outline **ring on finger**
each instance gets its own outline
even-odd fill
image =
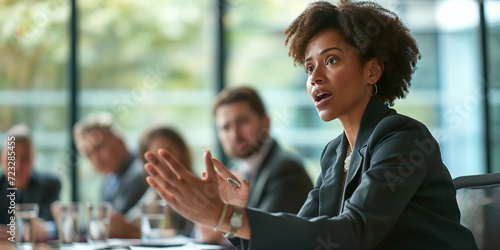
[[[230,184],[237,188],[238,188],[242,185],[241,184],[240,182],[229,177],[228,176],[227,180]]]

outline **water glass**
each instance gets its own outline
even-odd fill
[[[146,243],[153,243],[161,241],[161,238],[163,237],[172,236],[168,233],[171,226],[169,215],[169,208],[164,200],[155,200],[148,203],[141,203],[141,240]]]
[[[110,230],[109,226],[111,217],[112,208],[111,203],[107,202],[100,202],[96,203],[86,203],[87,227],[87,241],[90,243],[102,243],[106,242],[109,236],[109,232]]]
[[[58,212],[59,218],[57,225],[58,229],[58,239],[60,244],[71,244],[79,241],[80,231],[79,219],[80,217],[80,203],[69,203],[67,204],[59,204],[58,208]]]
[[[16,204],[16,210],[17,222],[18,226],[17,235],[18,249],[34,249],[36,241],[36,221],[38,217],[39,209],[39,205],[35,203]]]

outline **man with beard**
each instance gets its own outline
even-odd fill
[[[213,112],[220,140],[225,154],[233,160],[240,160],[235,172],[236,176],[249,181],[250,185],[250,194],[248,207],[258,208],[270,212],[285,212],[297,214],[307,197],[308,193],[312,188],[311,181],[299,159],[291,154],[282,150],[276,141],[269,136],[270,121],[261,98],[253,89],[246,87],[239,87],[226,89],[220,92],[213,106]],[[220,233],[214,233],[211,228],[202,230],[202,242],[222,244],[221,240],[225,240]]]

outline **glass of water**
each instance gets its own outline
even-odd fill
[[[159,243],[163,237],[171,236],[171,233],[169,233],[169,229],[171,228],[169,214],[169,208],[164,200],[155,200],[150,202],[140,204],[141,208],[141,240],[145,243]]]
[[[110,230],[109,226],[111,217],[112,208],[111,203],[107,202],[99,202],[97,203],[86,203],[87,227],[87,241],[90,243],[102,243],[106,242],[109,236],[109,232]]]
[[[74,242],[79,242],[80,230],[79,220],[80,216],[80,203],[74,202],[76,203],[60,204],[58,205],[59,219],[57,224],[58,228],[58,238],[60,244],[70,244]]]
[[[17,236],[18,248],[21,249],[34,249],[36,241],[36,226],[35,226],[39,211],[39,205],[35,203],[25,203],[23,204],[17,204],[16,207],[17,224],[18,224]]]

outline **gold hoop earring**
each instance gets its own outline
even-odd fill
[[[373,94],[370,93],[368,86],[369,88],[369,84],[366,85],[367,91],[370,96],[374,96],[377,95],[378,91],[378,88],[376,83],[374,84],[375,90]]]

